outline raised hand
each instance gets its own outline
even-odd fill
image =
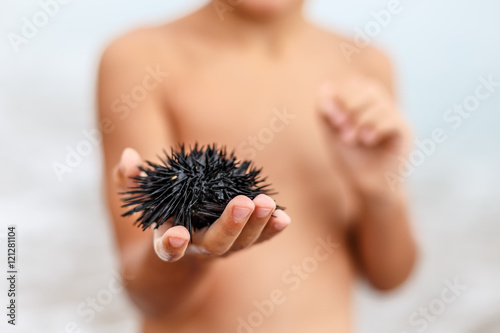
[[[407,126],[396,106],[393,96],[382,84],[366,78],[358,77],[340,84],[325,83],[320,92],[319,109],[328,129],[329,137],[338,149],[338,154],[349,170],[355,185],[362,194],[370,195],[384,192],[390,187],[384,176],[389,172],[396,172],[401,160],[405,158],[408,151],[410,134]]]

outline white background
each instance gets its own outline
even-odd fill
[[[113,277],[116,259],[106,214],[99,191],[101,184],[99,147],[95,147],[79,166],[60,183],[52,170],[51,162],[64,160],[67,146],[74,147],[85,138],[81,131],[95,127],[94,95],[96,68],[102,48],[113,38],[141,24],[172,20],[193,9],[205,1],[156,0],[122,1],[74,0],[63,6],[44,28],[16,53],[8,42],[7,33],[20,33],[23,17],[31,18],[40,8],[37,1],[1,0],[0,5],[0,232],[4,244],[6,224],[18,224],[19,266],[19,325],[8,332],[63,332],[66,324],[73,320],[82,332],[135,332],[135,319],[123,293],[114,294],[109,303],[88,322],[77,310],[88,298],[106,294]],[[443,121],[443,112],[473,94],[481,76],[500,80],[499,2],[492,0],[473,1],[459,0],[401,0],[403,11],[372,41],[392,55],[397,72],[402,108],[414,126],[417,139],[427,139],[435,128],[443,128],[448,138],[409,178],[415,228],[422,246],[421,261],[413,276],[403,288],[389,294],[375,293],[362,284],[356,296],[356,322],[360,333],[387,333],[418,332],[408,321],[413,312],[439,298],[447,280],[457,279],[468,288],[429,325],[425,332],[481,333],[500,332],[500,174],[500,136],[499,126],[500,88],[455,130]],[[306,9],[308,17],[325,27],[351,35],[373,19],[370,13],[387,7],[388,0],[325,1],[308,2]],[[6,304],[5,279],[0,278],[0,304]],[[2,310],[0,330],[5,333],[5,318]],[[0,269],[5,270],[5,260],[1,259]]]

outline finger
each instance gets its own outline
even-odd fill
[[[354,143],[356,140],[357,128],[357,119],[365,110],[370,108],[373,103],[373,99],[371,99],[369,93],[365,92],[352,92],[349,89],[343,88],[342,91],[330,91],[330,100],[326,99],[326,92],[322,91],[323,97],[321,102],[323,114],[333,128],[339,131],[339,133],[347,143]]]
[[[401,134],[401,130],[397,122],[392,120],[388,120],[383,122],[380,122],[374,125],[369,137],[367,139],[370,145],[377,145],[383,142],[397,137]]]
[[[336,92],[334,87],[332,83],[326,82],[320,87],[318,99],[318,108],[320,112],[324,119],[328,121],[330,125],[336,128],[342,125],[347,119],[347,114],[341,110],[338,104],[335,100],[335,96]]]
[[[190,237],[189,231],[185,227],[181,226],[177,226],[169,228],[169,226],[166,226],[167,229],[166,232],[163,224],[160,228],[154,230],[154,248],[156,253],[161,260],[168,262],[173,262],[179,260],[184,254],[189,243]]]
[[[328,131],[329,135],[334,134],[335,138],[340,137],[342,141],[346,143],[350,143],[355,136],[354,128],[352,122],[347,117],[343,118],[337,118],[335,119],[329,114],[322,112],[321,115],[322,120],[331,131]]]
[[[342,106],[354,110],[358,110],[363,109],[372,105],[377,104],[382,100],[387,98],[391,98],[387,90],[380,82],[364,77],[355,77],[344,83],[341,87],[340,96],[342,99]]]
[[[139,166],[142,164],[142,160],[139,154],[134,149],[130,148],[126,148],[123,152],[119,162],[114,171],[114,178],[116,186],[123,190],[129,187],[135,186],[131,177],[139,176],[140,172]]]
[[[354,132],[352,140],[353,141],[369,146],[370,146],[374,143],[373,141],[376,129],[376,125],[382,121],[385,121],[381,117],[380,107],[376,106],[373,106],[369,108],[360,112],[355,120],[354,128]]]
[[[285,229],[291,222],[290,217],[282,210],[279,209],[274,211],[273,216],[269,220],[257,241],[259,243],[271,239]]]
[[[236,251],[247,247],[255,242],[258,238],[270,218],[272,213],[275,209],[276,205],[273,199],[266,195],[260,194],[253,200],[255,207],[253,212],[245,226],[236,240],[233,244],[231,248],[232,251]]]
[[[366,89],[361,90],[349,87],[346,87],[340,92],[335,95],[335,99],[341,108],[343,110],[352,117],[354,117],[362,111],[367,108],[374,104],[375,99],[370,90]]]
[[[254,209],[254,202],[246,196],[240,195],[231,200],[226,207],[220,218],[207,229],[200,231],[197,236],[196,241],[193,238],[193,243],[201,245],[208,253],[215,255],[221,255],[228,251],[242,231]]]

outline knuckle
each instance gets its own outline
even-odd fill
[[[222,236],[226,238],[235,238],[239,233],[239,229],[238,229],[234,226],[225,226],[221,231]],[[233,223],[234,224],[235,224],[234,220]]]
[[[226,246],[227,245],[222,242],[219,241],[215,242],[214,242],[204,245],[204,248],[207,253],[208,254],[214,256],[220,256],[224,254],[227,250]]]
[[[230,252],[234,252],[243,250],[244,249],[249,245],[245,243],[245,244],[240,243],[238,244],[233,245],[233,247],[232,247]]]

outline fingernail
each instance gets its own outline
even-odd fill
[[[289,222],[287,223],[275,224],[274,228],[279,231],[282,230],[290,224]]]
[[[279,231],[283,229],[288,226],[291,222],[291,218],[285,212],[281,210],[279,210],[279,215],[283,215],[279,217],[285,219],[280,223],[278,224],[277,222],[274,226],[274,228]]]
[[[256,214],[257,217],[259,218],[263,218],[269,215],[271,211],[271,209],[257,209]]]
[[[170,237],[169,239],[169,243],[172,247],[176,248],[180,248],[181,247],[187,242],[187,240],[179,238],[174,237]]]
[[[237,221],[242,221],[246,219],[250,214],[251,213],[251,209],[243,207],[234,207],[232,212],[233,218]]]

